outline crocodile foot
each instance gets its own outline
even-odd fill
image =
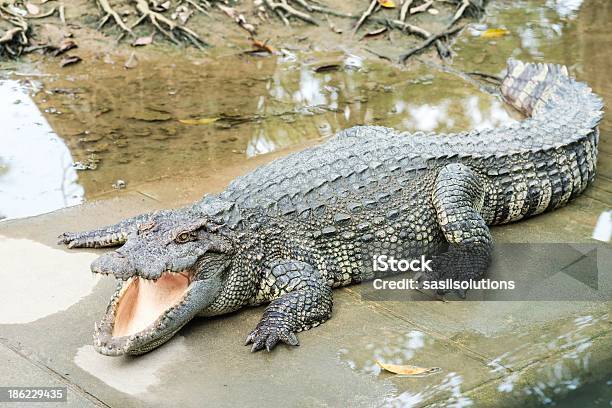
[[[433,257],[432,264],[432,271],[419,272],[415,277],[421,284],[426,281],[430,282],[429,288],[436,290],[439,295],[443,295],[452,291],[457,294],[460,298],[465,299],[469,282],[481,279],[484,275],[488,267],[489,261],[489,251],[488,247],[480,248],[473,248],[452,247],[449,251]],[[440,288],[439,285],[434,287],[434,281],[447,284],[449,279],[453,282],[454,288]]]
[[[293,346],[298,346],[299,342],[295,333],[286,325],[281,321],[268,319],[264,318],[248,336],[245,341],[245,345],[252,344],[251,352],[255,352],[264,348],[265,347],[267,351],[271,351],[278,343],[279,341]]]

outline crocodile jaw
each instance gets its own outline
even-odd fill
[[[106,355],[115,356],[125,354],[141,354],[151,350],[169,339],[185,324],[191,319],[190,313],[186,313],[193,284],[190,273],[163,272],[158,279],[151,280],[138,276],[134,276],[126,280],[119,280],[119,285],[108,306],[106,313],[100,322],[96,325],[94,335],[94,345],[97,352]]]

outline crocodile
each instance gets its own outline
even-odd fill
[[[422,282],[451,279],[461,282],[483,279],[489,265],[493,242],[489,227],[523,219],[561,207],[585,190],[595,177],[599,128],[604,103],[587,85],[570,78],[566,66],[528,63],[510,59],[499,90],[506,102],[524,115],[524,119],[501,127],[453,134],[409,133],[378,126],[358,126],[343,130],[325,143],[276,160],[232,181],[222,193],[205,196],[194,204],[181,208],[144,214],[92,231],[61,234],[60,241],[70,247],[121,247],[96,259],[91,266],[92,272],[115,276],[118,285],[100,322],[94,326],[94,348],[104,355],[143,354],[166,342],[195,316],[217,316],[249,306],[268,304],[259,323],[245,338],[252,351],[270,350],[278,344],[299,345],[296,334],[325,322],[332,315],[332,289],[387,275],[373,267],[372,257],[382,254],[403,259],[432,259],[431,268],[418,276]]]

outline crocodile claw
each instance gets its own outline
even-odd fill
[[[75,233],[73,233],[66,232],[58,236],[58,242],[56,242],[60,245],[65,244],[69,248],[77,247],[82,245],[86,243],[82,240],[80,240],[78,235]]]
[[[296,334],[287,329],[282,327],[278,327],[260,323],[247,337],[245,343],[247,345],[252,343],[251,352],[256,352],[264,348],[269,352],[280,342],[294,346],[299,346],[299,341]]]

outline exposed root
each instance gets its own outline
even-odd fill
[[[448,36],[452,35],[458,32],[465,27],[461,26],[446,30],[442,32],[431,36],[424,41],[418,46],[399,56],[399,63],[405,63],[406,60],[413,55],[423,51],[436,41]]]
[[[26,20],[18,14],[14,13],[9,9],[0,4],[0,18],[10,23],[14,27],[5,31],[0,37],[0,58],[5,54],[7,54],[12,57],[19,57],[29,45],[29,34],[30,28]]]
[[[462,4],[461,5],[456,12],[450,24],[449,23],[449,27],[455,24],[463,15],[465,11],[470,5],[470,1],[468,0],[462,0]]]
[[[265,0],[264,2],[267,8],[276,13],[283,21],[286,25],[290,25],[284,13],[290,16],[293,16],[304,21],[314,25],[319,25],[319,22],[316,20],[309,14],[296,9],[288,4],[286,0],[280,0],[279,2],[275,2],[272,0]],[[305,0],[300,2],[300,4],[306,4]]]
[[[369,6],[364,12],[359,19],[353,29],[352,34],[354,36],[361,26],[366,20],[375,10],[375,9],[378,4],[378,0],[372,0]]]
[[[401,7],[400,12],[399,20],[403,22],[405,22],[407,17],[410,6],[413,2],[413,0],[405,0]]]
[[[99,30],[105,25],[108,20],[112,17],[116,24],[120,27],[123,32],[133,35],[132,31],[123,21],[119,15],[110,5],[107,0],[96,0],[97,3],[102,10],[105,14],[103,18],[100,21],[97,28]]]
[[[419,6],[414,7],[410,9],[410,14],[415,14],[426,11],[433,3],[433,0],[429,0]]]
[[[137,10],[141,16],[141,18],[148,19],[155,27],[162,34],[175,43],[180,44],[180,41],[175,37],[175,32],[182,34],[186,39],[199,49],[203,49],[206,44],[202,41],[196,33],[190,29],[182,25],[176,23],[162,14],[158,12],[151,10],[147,0],[133,0]]]

